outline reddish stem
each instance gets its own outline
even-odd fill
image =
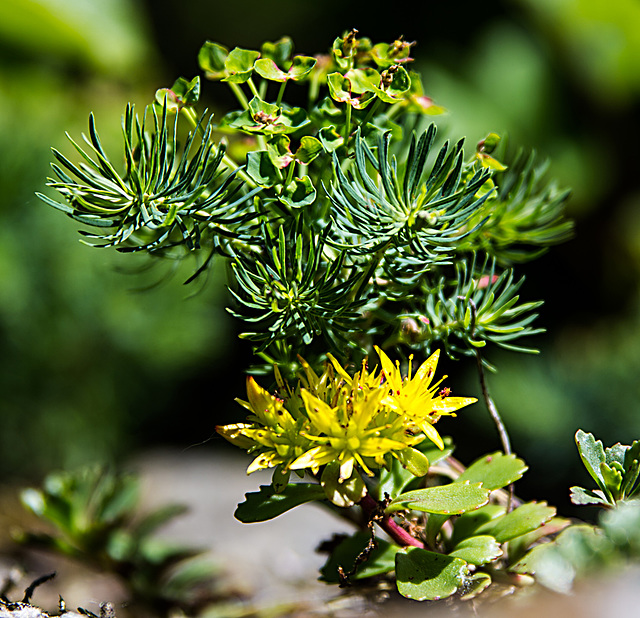
[[[395,521],[391,516],[386,514],[380,519],[375,519],[378,524],[397,544],[403,547],[410,546],[424,548],[424,544],[399,525]],[[368,521],[374,513],[378,510],[381,505],[368,494],[366,494],[359,503],[363,510]]]

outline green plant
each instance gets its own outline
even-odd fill
[[[487,388],[485,370],[492,368],[483,349],[493,345],[513,351],[536,352],[520,339],[543,332],[533,325],[540,302],[521,302],[516,266],[571,236],[572,225],[562,214],[568,193],[547,182],[546,167],[531,154],[510,151],[492,132],[465,154],[463,139],[444,142],[428,119],[445,111],[424,94],[418,75],[410,70],[412,42],[373,43],[353,30],[336,39],[328,56],[294,55],[290,38],[265,43],[260,50],[232,49],[207,41],[197,57],[205,78],[228,85],[240,105],[217,120],[195,110],[201,98],[201,78],[181,79],[161,90],[140,119],[128,105],[123,121],[125,171],[119,173],[103,149],[91,115],[86,149],[70,142],[85,161],[77,166],[55,149],[54,176],[48,183],[64,200],[39,196],[47,203],[93,229],[82,233],[95,245],[163,257],[196,256],[199,260],[190,282],[220,258],[229,264],[230,312],[239,319],[258,359],[251,371],[275,376],[276,396],[250,378],[247,383],[248,422],[217,427],[219,434],[254,456],[248,471],[272,467],[273,481],[239,505],[235,516],[244,522],[265,521],[303,503],[317,501],[359,525],[356,534],[333,546],[322,577],[345,584],[375,576],[393,577],[401,594],[413,599],[471,598],[502,580],[519,583],[512,568],[530,546],[567,525],[545,502],[521,504],[512,489],[527,467],[511,451],[508,434]],[[475,360],[485,403],[498,428],[503,449],[464,467],[451,457],[453,446],[434,428],[438,420],[476,401],[433,383],[440,346],[452,358],[467,356]],[[367,359],[376,351],[381,366],[370,371]],[[376,524],[390,536],[390,542],[375,539]],[[427,358],[414,373],[413,354]],[[292,473],[308,482],[290,482]]]
[[[46,549],[77,560],[103,572],[114,574],[124,585],[134,606],[153,615],[168,615],[178,610],[192,613],[209,605],[221,597],[215,583],[216,570],[212,564],[197,558],[202,552],[196,549],[177,545],[158,539],[155,535],[158,529],[186,511],[183,505],[168,505],[143,515],[138,512],[139,489],[137,479],[133,476],[113,473],[98,467],[91,467],[72,473],[52,473],[46,477],[41,489],[25,489],[20,497],[26,508],[55,528],[53,532],[39,532],[21,531],[14,538],[28,547]]]

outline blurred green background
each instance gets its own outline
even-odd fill
[[[206,285],[182,286],[191,268],[186,263],[168,279],[169,264],[146,272],[144,259],[81,246],[74,223],[40,203],[33,192],[43,190],[52,145],[70,153],[63,131],[78,137],[93,110],[108,151],[118,152],[121,115],[128,100],[142,106],[177,77],[197,75],[196,53],[206,38],[230,46],[254,47],[289,33],[301,54],[325,51],[336,36],[353,27],[376,41],[391,41],[399,35],[418,42],[414,53],[427,93],[451,111],[441,124],[456,137],[466,135],[471,146],[490,131],[507,134],[512,143],[530,146],[552,160],[552,176],[575,191],[568,212],[578,222],[576,239],[519,270],[527,276],[523,297],[547,301],[538,322],[549,329],[538,341],[540,356],[489,353],[499,370],[489,384],[512,434],[514,448],[533,468],[520,487],[526,497],[548,498],[567,511],[569,485],[584,482],[572,438],[578,426],[610,443],[640,438],[640,189],[637,151],[640,138],[640,4],[635,0],[508,0],[490,3],[418,3],[414,9],[331,0],[316,4],[289,0],[269,3],[247,0],[226,3],[183,0],[179,6],[162,0],[4,0],[0,5],[0,188],[0,469],[5,482],[38,477],[48,470],[96,460],[119,461],[151,446],[170,445],[184,448],[207,440],[216,425],[235,417],[233,398],[244,392],[240,369],[248,364],[248,350],[235,339],[236,324],[225,314],[224,272],[214,268]],[[455,434],[463,462],[499,446],[496,433],[481,405],[441,429]],[[478,393],[471,367],[447,365],[455,392]],[[223,88],[213,107],[227,104]],[[219,447],[217,440],[199,448]]]

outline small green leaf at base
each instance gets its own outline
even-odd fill
[[[237,519],[244,523],[255,523],[270,520],[289,510],[307,502],[325,499],[324,489],[319,485],[307,483],[290,484],[280,493],[276,494],[272,486],[260,486],[259,492],[250,492],[245,495],[245,501],[239,504],[234,514]]]
[[[467,562],[478,566],[486,564],[500,557],[503,553],[499,543],[492,536],[486,535],[480,535],[468,538],[459,543],[449,555],[455,557],[463,559]]]
[[[467,572],[467,563],[462,559],[441,554],[418,548],[411,547],[400,550],[396,555],[396,574],[398,590],[402,596],[418,601],[442,599],[453,595],[463,583],[463,579]]]

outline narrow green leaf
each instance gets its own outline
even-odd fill
[[[609,466],[604,462],[600,464],[600,472],[606,487],[609,494],[614,500],[614,501],[620,499],[621,495],[621,487],[623,479],[623,475],[619,470]],[[614,465],[618,463],[615,461]]]
[[[469,466],[457,480],[458,482],[462,481],[481,482],[486,489],[493,490],[504,487],[512,483],[521,478],[525,471],[528,469],[524,461],[518,458],[513,454],[506,455],[501,452],[497,452],[492,454],[482,457]]]
[[[319,484],[298,483],[290,484],[280,493],[276,494],[272,486],[260,486],[259,492],[250,492],[245,495],[245,501],[239,504],[234,514],[237,519],[244,523],[252,523],[266,521],[276,517],[289,510],[307,502],[325,499],[325,494],[323,489]]]
[[[452,557],[418,548],[412,547],[400,550],[396,555],[396,575],[398,590],[403,596],[417,601],[442,599],[453,595],[462,584],[464,577],[468,571],[466,562],[459,558]]]

